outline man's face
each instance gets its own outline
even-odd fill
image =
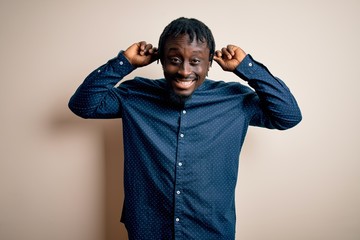
[[[210,66],[210,62],[209,58],[210,52],[206,42],[196,41],[196,38],[191,43],[187,34],[176,37],[176,38],[168,38],[165,44],[162,62],[165,79],[169,82],[172,89],[175,94],[183,98],[189,97],[204,81]]]

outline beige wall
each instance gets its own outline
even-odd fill
[[[122,174],[121,125],[119,120],[82,120],[71,114],[67,108],[68,99],[87,74],[135,41],[146,40],[156,45],[161,30],[172,19],[181,16],[196,17],[206,22],[213,31],[218,47],[231,43],[237,44],[271,69],[273,73],[283,79],[296,95],[305,117],[297,128],[284,132],[253,128],[249,132],[242,154],[237,191],[237,238],[244,240],[319,240],[360,239],[360,149],[359,104],[360,70],[359,66],[360,46],[360,1],[343,0],[317,1],[313,0],[205,1],[138,1],[32,0],[0,0],[0,82],[0,115],[0,240],[106,240],[125,239],[125,230],[119,222],[122,200]],[[132,75],[161,76],[161,66],[154,64],[146,68],[138,70]],[[208,76],[216,79],[237,80],[232,74],[222,72],[215,63]]]

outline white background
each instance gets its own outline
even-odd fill
[[[68,99],[90,71],[101,65],[134,42],[145,40],[156,45],[161,31],[172,19],[182,16],[199,18],[212,29],[218,49],[230,43],[239,46],[269,68],[273,74],[284,80],[296,97],[303,113],[303,121],[296,128],[286,131],[278,131],[255,128],[250,129],[242,152],[236,196],[237,202],[237,239],[246,240],[360,240],[360,148],[359,105],[360,69],[359,64],[360,46],[360,2],[355,0],[322,0],[194,1],[156,1],[32,0],[0,0],[0,117],[0,240],[105,240],[126,239],[126,231],[119,221],[122,204],[122,145],[120,120],[83,120],[72,114],[67,107]],[[161,65],[153,64],[130,74],[157,78],[162,76]],[[209,73],[210,78],[231,81],[239,81],[232,73],[224,73],[215,62]]]

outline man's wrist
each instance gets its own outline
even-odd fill
[[[115,69],[127,74],[128,74],[137,68],[133,66],[125,56],[123,53],[125,51],[120,51],[118,55],[113,59],[112,60],[112,65]]]
[[[243,80],[248,81],[251,77],[252,74],[256,71],[257,67],[257,65],[255,61],[250,54],[247,54],[245,57],[236,68],[234,71],[235,74],[243,79]]]

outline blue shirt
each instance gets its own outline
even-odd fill
[[[301,119],[301,114],[293,95],[282,81],[271,74],[265,66],[257,62],[248,54],[234,72],[238,76],[247,81],[251,88],[236,82],[215,81],[207,79],[203,83],[184,104],[177,104],[171,100],[169,86],[165,79],[152,80],[138,77],[114,87],[120,80],[134,69],[121,53],[118,56],[91,73],[70,99],[69,106],[74,113],[84,118],[122,118],[124,146],[124,182],[125,196],[122,219],[127,229],[130,240],[154,240],[185,239],[227,240],[235,238],[235,189],[237,178],[240,151],[249,125],[268,128],[285,129],[295,126]]]

